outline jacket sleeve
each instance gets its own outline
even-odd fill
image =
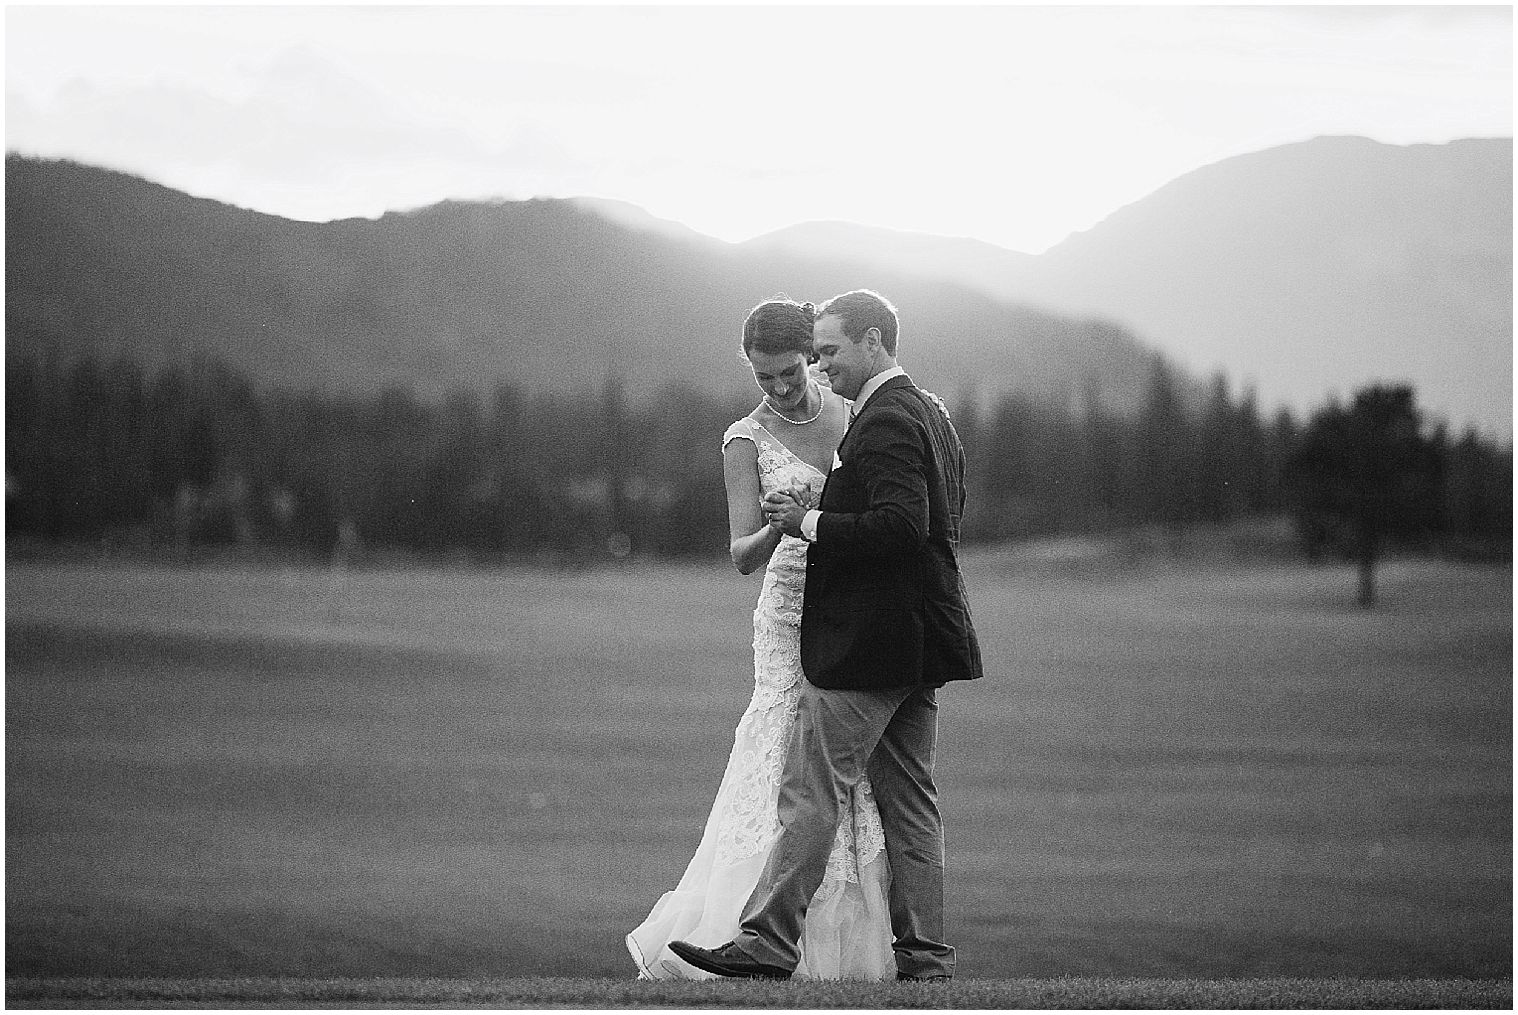
[[[854,465],[865,494],[866,509],[858,513],[823,511],[818,520],[817,539],[831,553],[864,556],[891,555],[923,546],[929,530],[928,466],[927,436],[908,412],[884,406],[871,414],[868,432],[861,435],[854,452]]]

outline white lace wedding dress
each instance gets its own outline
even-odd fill
[[[807,543],[784,535],[767,568],[754,617],[755,688],[736,730],[734,744],[700,844],[677,887],[661,897],[643,923],[627,936],[627,945],[643,979],[704,979],[712,976],[677,959],[666,946],[673,939],[713,948],[736,937],[742,909],[757,882],[779,832],[777,801],[780,777],[801,691],[800,628]],[[889,979],[896,975],[886,894],[889,876],[882,827],[868,779],[855,788],[851,806],[843,811],[824,879],[806,914],[797,977],[817,979]],[[755,421],[745,418],[730,426],[722,442],[745,438],[756,443],[762,491],[801,486],[815,504],[826,477],[795,455]]]

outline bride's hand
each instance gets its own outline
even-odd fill
[[[828,377],[821,369],[820,364],[814,363],[808,366],[807,371],[810,378],[822,387],[831,390],[830,382]]]
[[[793,490],[775,490],[763,498],[763,510],[767,523],[773,528],[783,534],[798,535],[800,522],[806,509]]]

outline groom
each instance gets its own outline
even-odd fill
[[[738,938],[713,950],[678,941],[669,944],[677,956],[705,971],[735,977],[787,979],[796,966],[806,910],[823,877],[841,809],[855,784],[869,774],[884,828],[891,875],[889,900],[898,980],[946,981],[954,972],[955,950],[943,941],[944,840],[933,775],[937,725],[936,689],[949,681],[981,677],[981,659],[956,555],[964,498],[962,445],[940,401],[917,387],[896,363],[898,321],[894,307],[876,292],[855,289],[819,307],[812,347],[835,392],[853,400],[855,416],[841,443],[817,511],[779,492],[766,496],[764,513],[781,531],[810,541],[800,639],[804,683],[779,795],[780,836],[743,914]]]

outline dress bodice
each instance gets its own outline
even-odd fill
[[[755,442],[761,490],[764,495],[777,490],[792,489],[800,491],[806,504],[814,508],[819,501],[826,476],[794,453],[755,420],[746,417],[734,423],[724,435],[723,446],[733,439],[747,439]],[[768,564],[757,608],[788,624],[799,627],[804,590],[807,543],[803,539],[783,535]]]
[[[758,466],[762,492],[766,494],[778,489],[793,487],[800,489],[815,501],[820,495],[826,476],[798,456],[781,442],[764,426],[750,417],[744,417],[730,426],[724,436],[723,447],[736,438],[746,438],[755,443],[758,453]]]

